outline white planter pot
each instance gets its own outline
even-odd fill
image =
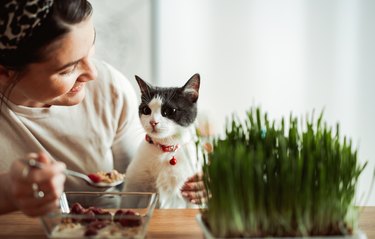
[[[268,239],[306,239],[310,238],[313,239],[367,239],[367,237],[365,233],[360,230],[357,230],[354,235],[348,236],[336,236],[316,237],[271,237],[273,238],[268,237]],[[201,214],[197,214],[196,217],[196,219],[203,232],[206,239],[219,239],[221,238],[214,237],[206,226],[202,219]],[[266,239],[264,238],[256,238],[252,237],[251,239]],[[226,239],[224,238],[223,238],[221,239]],[[243,238],[242,238],[240,239],[245,239]]]

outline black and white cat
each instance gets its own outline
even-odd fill
[[[159,208],[188,208],[196,206],[187,202],[182,196],[180,190],[184,183],[189,177],[194,175],[200,168],[196,155],[195,138],[196,140],[195,127],[195,122],[197,115],[197,102],[199,94],[200,78],[199,74],[194,74],[183,87],[155,87],[150,85],[137,76],[136,77],[141,93],[141,103],[139,107],[139,115],[141,123],[146,132],[145,139],[140,145],[135,158],[131,162],[127,170],[124,190],[129,192],[132,191],[142,191],[155,192],[159,193]]]

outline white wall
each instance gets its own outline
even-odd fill
[[[96,57],[105,60],[114,66],[124,74],[131,82],[138,92],[138,88],[134,76],[136,74],[147,79],[152,79],[152,36],[151,13],[152,9],[151,0],[89,0],[93,7],[93,19],[97,33],[96,44]]]
[[[375,88],[375,13],[375,2],[370,0],[336,0],[332,1],[320,0],[269,0],[191,0],[187,1],[159,0],[156,5],[156,63],[156,78],[159,85],[170,86],[183,85],[188,78],[197,72],[201,74],[201,87],[199,103],[200,110],[208,113],[213,119],[219,132],[223,127],[225,118],[233,112],[242,113],[253,105],[259,105],[274,118],[288,116],[291,111],[297,116],[304,115],[314,109],[318,112],[324,108],[326,119],[333,127],[336,122],[341,124],[342,133],[350,137],[359,148],[359,157],[362,162],[368,160],[369,164],[361,178],[358,196],[368,195],[373,170],[375,166],[375,151],[373,135],[375,134],[375,108],[373,104],[375,96],[372,92]],[[373,192],[367,205],[375,205],[375,192]],[[357,204],[364,204],[365,200],[359,199]]]

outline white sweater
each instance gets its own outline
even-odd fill
[[[98,78],[86,84],[86,96],[80,104],[73,106],[52,106],[48,108],[33,108],[15,105],[10,102],[3,104],[0,120],[0,172],[8,171],[12,162],[23,157],[28,153],[43,151],[47,152],[56,160],[64,162],[69,169],[86,173],[116,169],[120,172],[125,172],[127,167],[137,148],[139,143],[143,136],[143,131],[139,123],[137,98],[132,85],[121,73],[106,63],[94,61],[98,72]],[[94,190],[83,183],[78,179],[67,177],[65,190]]]

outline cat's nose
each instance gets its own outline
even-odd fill
[[[155,127],[159,122],[154,121],[150,121],[150,125],[153,127]]]

